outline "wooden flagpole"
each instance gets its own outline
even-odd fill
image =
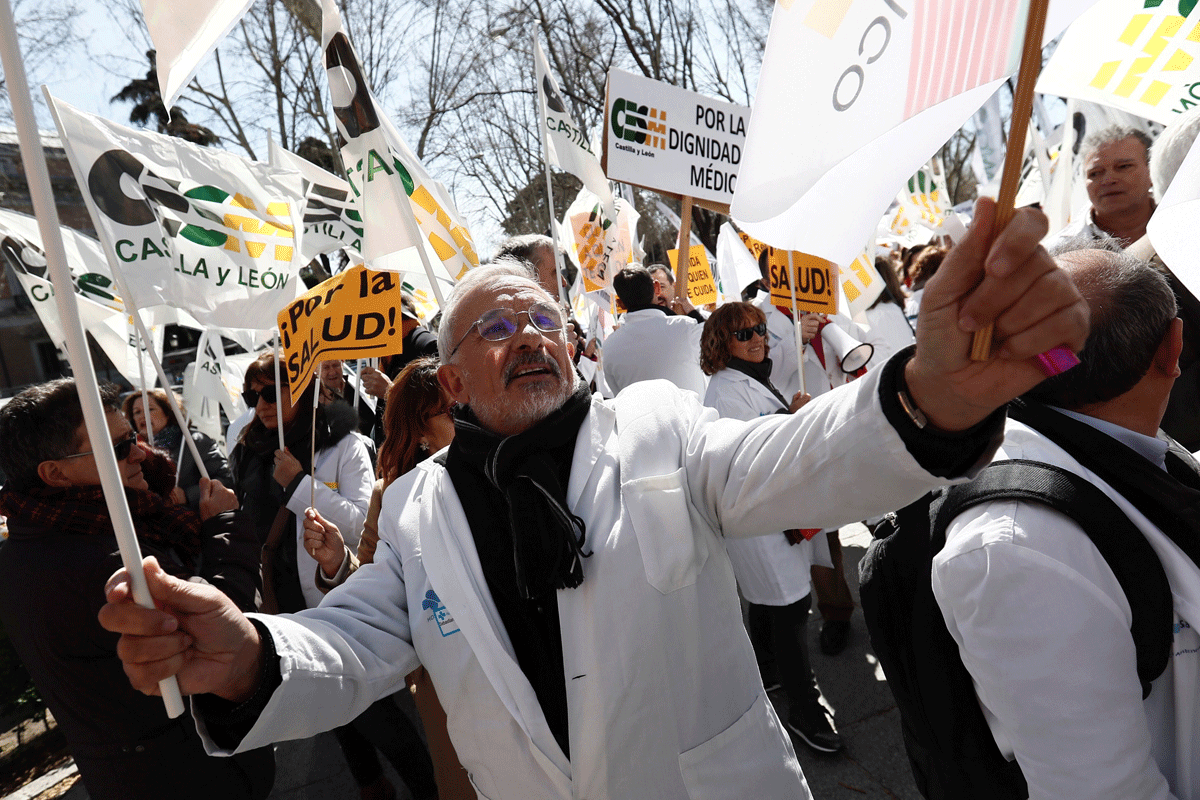
[[[678,255],[676,267],[675,299],[680,300],[686,299],[687,295],[688,274],[690,265],[690,244],[693,198],[685,195],[682,199],[678,243]]]
[[[1024,152],[1023,146],[1033,108],[1034,88],[1041,69],[1041,49],[1049,0],[1031,0],[1028,15],[1022,54],[1014,97],[1009,136],[993,228],[993,240],[1009,224],[1015,213],[1014,205],[1020,177]],[[990,360],[994,325],[990,324],[975,332],[972,343],[971,358],[976,361]]]

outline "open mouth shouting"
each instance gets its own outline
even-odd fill
[[[506,367],[503,375],[504,383],[506,387],[519,379],[528,378],[543,378],[548,377],[556,380],[561,379],[561,372],[558,363],[546,353],[531,352],[519,355]]]

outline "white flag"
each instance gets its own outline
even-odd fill
[[[200,397],[209,398],[216,412],[216,406],[223,408],[228,419],[233,420],[246,411],[246,406],[241,394],[244,372],[235,372],[227,362],[222,341],[220,335],[206,330],[202,334],[197,344],[195,366],[194,388]],[[190,410],[195,408],[196,402],[188,402]]]
[[[99,242],[63,226],[62,236],[83,328],[90,333],[112,363],[131,385],[140,388],[143,371],[152,386],[156,373],[142,345],[142,371],[138,367],[138,352],[134,327],[117,292]],[[45,253],[36,219],[13,211],[0,210],[0,254],[7,265],[11,267],[50,339],[61,352],[66,353],[65,333],[54,297],[55,289],[49,277]],[[158,341],[160,353],[163,328],[160,324],[150,327],[151,336]],[[167,314],[162,323],[176,321]]]
[[[351,195],[350,185],[344,180],[280,146],[272,139],[269,143],[269,157],[271,165],[283,169],[295,170],[303,176],[306,184],[305,192],[304,231],[302,239],[302,259],[306,263],[319,255],[343,248],[361,253],[362,247],[363,227],[361,217]]]
[[[297,272],[303,264],[298,246],[303,209],[302,179],[298,173],[280,170],[218,150],[197,146],[173,137],[129,129],[51,99],[52,106],[65,148],[111,266],[121,269],[138,308],[164,303],[186,311],[203,324],[232,328],[272,329],[277,311],[305,290]]]
[[[371,269],[405,272],[424,272],[416,246],[425,246],[438,278],[455,281],[479,262],[469,230],[445,191],[429,174],[405,143],[374,97],[334,0],[323,0],[323,27],[322,44],[337,125],[345,143],[341,152],[364,226],[363,256]],[[403,215],[416,220],[421,240],[415,240]]]
[[[602,199],[584,186],[565,213],[560,229],[568,254],[580,269],[585,293],[609,289],[613,275],[631,262],[639,213],[622,199],[616,202],[616,219],[607,216]]]
[[[599,197],[610,215],[615,215],[611,185],[604,173],[599,160],[591,148],[584,132],[576,123],[567,110],[558,85],[550,71],[539,41],[535,34],[534,45],[535,71],[539,102],[539,124],[544,124],[548,138],[549,163],[577,176],[590,191]]]
[[[719,273],[722,292],[727,301],[740,301],[742,290],[760,280],[762,276],[757,259],[749,250],[731,224],[727,222],[722,225],[719,231],[717,246],[716,271]]]
[[[146,25],[157,53],[156,62],[162,100],[169,110],[198,69],[200,62],[215,49],[218,44],[247,12],[253,0],[187,0],[141,0]]]
[[[1025,21],[1022,0],[798,0],[790,5],[776,3],[750,126],[732,207],[732,216],[753,236],[778,247],[803,251],[844,265],[856,258],[900,184],[915,172],[982,104],[1019,62]],[[1054,0],[1049,11],[1045,36],[1052,37],[1093,0]]]
[[[1200,104],[1195,58],[1200,56],[1200,10],[1194,2],[1181,1],[1153,2],[1145,0],[1100,0],[1069,27],[1043,71],[1037,85],[1038,92],[1082,99],[1115,107],[1167,125],[1181,113]]]
[[[1182,283],[1195,295],[1200,296],[1200,262],[1196,257],[1195,226],[1200,214],[1200,147],[1193,145],[1163,196],[1147,226],[1147,233],[1158,255]]]

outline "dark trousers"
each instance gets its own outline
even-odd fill
[[[437,790],[432,763],[427,749],[414,725],[390,696],[377,701],[352,722],[333,731],[340,745],[355,783],[361,787],[371,785],[382,773],[382,766],[376,753],[376,747],[385,756],[416,798],[436,796]]]
[[[796,717],[805,709],[813,709],[818,703],[821,693],[809,659],[806,629],[811,603],[811,593],[787,606],[749,604],[749,635],[761,670],[770,671],[769,665],[774,665],[780,683],[788,698],[789,716]]]

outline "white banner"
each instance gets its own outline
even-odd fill
[[[614,214],[612,189],[596,155],[592,150],[586,135],[567,111],[558,83],[551,74],[539,41],[534,37],[534,61],[539,103],[539,124],[544,124],[548,139],[549,163],[577,176],[590,191],[597,195],[606,206],[610,214]]]
[[[1101,0],[1069,27],[1042,73],[1037,86],[1038,92],[1082,99],[1115,107],[1167,125],[1180,113],[1200,104],[1200,77],[1193,62],[1200,53],[1200,7],[1188,0],[1156,2],[1145,0]]]
[[[609,128],[606,156],[607,171],[611,179],[670,193],[726,204],[732,200],[744,148],[749,107],[708,98],[700,94],[616,69],[609,72],[605,119]]]
[[[762,275],[757,259],[747,248],[744,242],[730,223],[726,222],[719,229],[715,266],[725,301],[740,301],[742,291],[761,279]]]
[[[1200,147],[1193,145],[1157,207],[1147,226],[1147,233],[1158,255],[1182,283],[1195,295],[1200,296],[1200,262],[1196,257],[1195,227],[1200,214]]]
[[[323,0],[323,26],[322,45],[338,129],[345,141],[341,156],[363,220],[364,236],[362,254],[371,269],[404,272],[425,272],[416,246],[425,247],[437,278],[454,281],[480,262],[466,224],[442,186],[433,180],[382,110],[372,92],[334,0]]]
[[[75,287],[77,303],[83,325],[123,377],[138,389],[141,384],[134,329],[116,289],[99,243],[71,229],[63,227],[61,231],[68,264]],[[50,339],[61,352],[66,353],[65,336],[58,310],[36,218],[0,208],[0,257],[12,269]],[[143,346],[143,370],[152,386],[155,373]],[[158,340],[161,353],[162,325],[151,326],[151,335]]]
[[[183,2],[176,0],[140,0],[147,27],[156,51],[156,62],[162,100],[169,110],[178,98],[182,90],[195,74],[201,61],[211,53],[248,10],[253,0],[190,0]]]
[[[164,304],[185,310],[202,323],[221,327],[265,329],[273,327],[275,313],[304,288],[297,272],[302,265],[298,239],[303,210],[302,178],[295,172],[286,172],[224,152],[191,144],[177,138],[125,128],[54,100],[52,106],[64,145],[111,266],[121,269],[138,308]]]
[[[363,233],[361,216],[352,198],[350,185],[344,180],[280,146],[272,139],[269,143],[269,163],[276,168],[297,171],[303,176],[305,183],[305,207],[303,220],[302,259],[305,264],[321,254],[332,252],[344,248],[361,254]]]
[[[776,3],[732,211],[742,228],[759,239],[779,247],[803,251],[843,264],[855,259],[897,190],[993,93],[1001,80],[1016,69],[1023,38],[1025,5],[1019,0],[908,0],[798,0],[790,5]],[[1093,0],[1053,0],[1044,34],[1050,39]]]

